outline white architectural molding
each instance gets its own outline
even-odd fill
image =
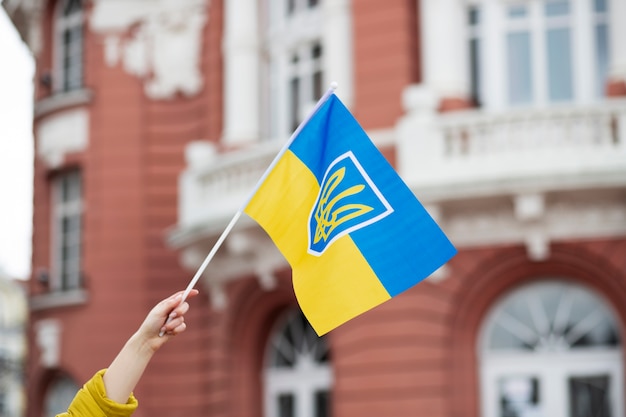
[[[353,53],[352,26],[350,4],[351,0],[326,0],[322,2],[324,27],[323,32],[323,43],[325,48],[324,57],[324,65],[327,83],[336,82],[338,86],[336,93],[347,107],[351,107],[354,100],[353,82],[354,78],[353,61]]]
[[[192,96],[200,92],[203,86],[202,72],[200,67],[204,26],[208,18],[207,14],[208,0],[94,0],[94,7],[90,22],[92,30],[105,36],[105,56],[107,64],[111,66],[117,65],[120,61],[127,72],[142,79],[146,95],[153,99],[171,99],[177,92],[187,96]]]
[[[267,91],[272,81],[262,79],[273,77],[286,80],[288,61],[284,48],[286,44],[295,45],[321,37],[324,50],[323,54],[324,82],[329,86],[333,81],[338,83],[337,94],[348,107],[353,101],[352,25],[351,20],[350,0],[326,0],[319,5],[321,9],[306,16],[296,16],[288,23],[275,24],[268,35],[267,50],[263,50],[263,39],[258,35],[266,29],[261,27],[260,13],[275,14],[269,18],[281,21],[284,10],[280,7],[271,8],[270,2],[263,3],[268,9],[259,10],[257,3],[244,0],[225,1],[224,17],[225,33],[222,47],[224,58],[224,127],[222,143],[235,146],[261,140],[261,119],[269,113],[260,106],[265,100],[277,106],[275,113],[276,120],[267,123],[267,129],[272,138],[287,138],[291,132],[286,119],[289,111],[285,102],[288,92],[284,83],[278,83],[273,91]],[[263,68],[260,56],[268,54],[274,57],[274,69]],[[304,104],[301,116],[305,116],[310,108]],[[277,131],[273,133],[269,125],[275,124]]]
[[[58,366],[60,358],[61,344],[61,325],[59,321],[54,319],[44,319],[35,323],[36,343],[41,352],[40,361],[41,365],[48,368]]]
[[[515,219],[523,225],[524,233],[523,241],[526,247],[529,258],[534,261],[546,260],[549,256],[549,239],[543,226],[543,218],[545,214],[545,195],[540,193],[529,193],[517,195],[513,197]]]
[[[424,83],[431,88],[442,97],[464,97],[468,96],[469,84],[467,73],[467,52],[465,44],[465,29],[466,25],[464,11],[465,2],[454,0],[429,0],[420,2],[421,9],[420,14],[421,40],[423,55],[422,59]]]
[[[542,261],[548,259],[550,254],[549,247],[550,242],[549,237],[546,232],[540,224],[527,226],[524,233],[525,234],[523,242],[526,248],[527,254],[530,260],[535,261]]]
[[[5,0],[3,5],[16,27],[22,38],[26,43],[35,57],[37,57],[41,51],[43,43],[42,32],[42,21],[44,4],[44,0]]]
[[[210,294],[212,306],[217,310],[226,308],[228,300],[224,287],[228,282],[246,276],[256,276],[262,289],[270,291],[276,288],[277,282],[274,272],[289,266],[287,262],[274,244],[260,228],[244,217],[227,238],[223,247],[218,250],[202,275],[201,281]],[[181,252],[180,260],[185,269],[196,272],[211,249],[216,239],[206,238],[186,247]],[[210,233],[214,238],[222,232]]]
[[[65,109],[66,108],[74,107],[88,104],[92,99],[93,95],[91,90],[86,89],[82,89],[72,90],[67,92],[59,93],[50,96],[37,101],[34,107],[34,112],[35,118],[41,117],[53,112]]]
[[[224,38],[223,44],[224,64],[224,129],[222,141],[229,145],[258,141],[260,133],[260,94],[259,73],[260,65],[259,19],[257,9],[257,1],[239,0],[225,1]]]
[[[260,285],[262,289],[266,291],[270,291],[276,288],[277,284],[277,278],[271,270],[258,270],[256,273]]]
[[[414,170],[427,171],[432,168],[436,168],[439,163],[432,155],[444,154],[444,142],[441,131],[437,127],[437,109],[439,98],[432,89],[424,84],[412,85],[405,88],[402,95],[403,106],[406,114],[399,119],[396,128],[397,154],[397,169],[401,176],[407,181],[406,175],[410,175]]]
[[[85,150],[88,144],[89,130],[89,115],[87,110],[83,109],[75,109],[56,114],[44,119],[39,123],[36,134],[37,146],[37,156],[43,160],[49,168],[56,168],[62,164],[66,154]]]
[[[514,206],[516,218],[521,221],[528,221],[540,219],[543,215],[545,211],[545,198],[543,194],[537,193],[532,193],[530,194],[522,194],[514,197]]]
[[[227,306],[228,299],[226,293],[225,293],[223,284],[220,282],[209,282],[205,279],[205,286],[208,290],[210,295],[210,299],[212,308],[217,311],[223,311]]]
[[[218,155],[208,142],[195,142],[187,147],[186,152],[188,167],[182,174],[179,181],[181,197],[179,201],[179,226],[185,227],[204,222],[208,218],[221,220],[209,222],[223,228],[221,221],[228,221],[241,206],[249,195],[252,190],[280,149],[281,143],[270,141],[239,151],[235,151]]]
[[[546,188],[597,187],[599,182],[621,184],[626,173],[626,135],[621,127],[626,126],[626,100],[610,100],[594,106],[563,105],[545,109],[520,109],[503,113],[475,111],[456,112],[443,115],[436,114],[432,105],[435,96],[427,86],[419,85],[405,88],[405,105],[408,113],[397,123],[398,159],[399,174],[414,188],[434,198],[454,194],[457,199],[461,192],[471,196],[480,193],[515,193],[539,183]]]
[[[589,193],[582,191],[561,191],[545,197],[535,195],[527,196],[512,196],[514,204],[508,204],[506,198],[484,199],[476,198],[469,202],[465,200],[445,203],[444,208],[445,215],[440,223],[450,239],[460,248],[504,244],[523,244],[526,248],[530,259],[536,261],[548,259],[550,255],[550,244],[554,242],[587,239],[600,239],[626,236],[626,204],[621,196],[621,192],[617,189]]]
[[[626,2],[622,0],[608,0],[609,30],[609,46],[610,50],[609,54],[610,60],[609,77],[613,80],[626,82],[626,43],[622,41],[626,38],[626,24],[624,24],[624,16],[626,16]]]

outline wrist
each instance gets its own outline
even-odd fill
[[[158,346],[151,342],[150,338],[148,338],[141,334],[139,330],[136,333],[132,335],[128,342],[136,353],[142,357],[150,358],[158,349]]]

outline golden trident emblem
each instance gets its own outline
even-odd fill
[[[326,241],[336,228],[342,224],[357,217],[361,216],[373,210],[373,207],[363,204],[341,204],[341,200],[359,193],[365,189],[365,184],[360,184],[351,186],[330,199],[334,190],[340,185],[345,176],[346,168],[344,167],[339,169],[330,176],[324,185],[314,217],[317,223],[313,243],[317,243],[321,240]]]

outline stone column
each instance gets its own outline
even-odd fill
[[[421,10],[421,16],[423,64],[423,81],[437,96],[441,97],[440,109],[448,110],[470,107],[469,96],[468,61],[465,34],[465,15],[462,1],[454,0],[422,0],[420,4]]]
[[[242,143],[257,141],[260,133],[259,124],[260,96],[259,89],[259,54],[258,23],[257,2],[245,0],[230,0],[225,2],[225,32],[223,44],[224,64],[224,120],[223,143],[227,146],[235,146]]]
[[[329,84],[323,87],[328,88],[331,82],[338,82],[337,94],[347,106],[351,106],[353,101],[353,82],[354,76],[353,72],[352,27],[350,11],[350,0],[325,0],[323,3],[323,15],[324,21],[323,44],[325,49],[324,53],[326,76],[325,82]]]

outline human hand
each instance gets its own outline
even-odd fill
[[[153,352],[157,350],[170,339],[178,334],[182,333],[186,328],[184,316],[189,309],[189,304],[185,301],[181,303],[183,291],[179,291],[158,303],[148,314],[135,335],[142,341],[142,345],[149,347]],[[194,289],[189,292],[187,299],[197,295],[199,290]],[[159,333],[164,334],[161,338]]]

